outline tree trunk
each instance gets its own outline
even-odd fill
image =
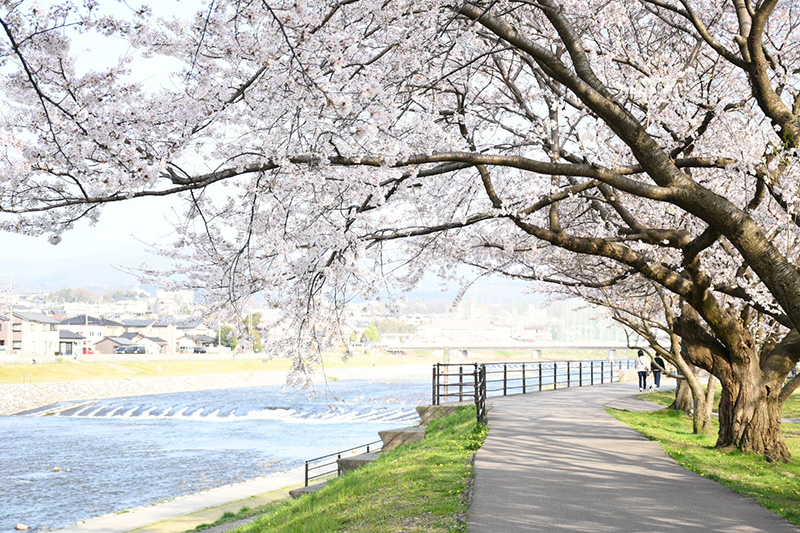
[[[677,382],[677,386],[675,400],[669,407],[669,408],[683,411],[690,415],[694,407],[694,403],[691,389],[687,382],[683,379],[679,379]]]
[[[720,427],[716,446],[724,448],[739,448],[742,452],[762,455],[769,461],[787,461],[792,457],[784,441],[780,420],[780,384],[766,383],[757,363],[757,357],[752,357],[749,364],[734,365],[730,381],[723,383],[719,412]]]
[[[797,357],[771,355],[775,353],[796,351],[800,345],[800,336],[795,334],[787,335],[764,359],[764,365],[756,349],[754,340],[747,330],[743,321],[722,321],[717,325],[726,341],[725,345],[708,331],[701,322],[695,310],[688,306],[684,306],[680,319],[676,321],[676,332],[682,337],[682,346],[687,360],[709,372],[720,380],[722,391],[719,409],[719,428],[717,448],[737,448],[743,452],[762,455],[770,461],[788,461],[791,456],[783,437],[780,422],[780,395],[784,380]],[[729,329],[722,332],[723,326]]]
[[[717,379],[710,374],[705,396],[700,396],[695,399],[695,409],[693,419],[693,432],[696,434],[707,435],[712,433],[712,415]]]
[[[692,416],[693,422],[693,434],[710,434],[712,430],[711,417],[713,405],[713,386],[715,382],[713,376],[710,377],[709,384],[711,386],[710,399],[708,393],[704,393],[702,385],[697,376],[697,368],[682,361],[681,368],[684,379],[678,380],[678,387],[676,393],[676,398],[670,408],[678,409]]]

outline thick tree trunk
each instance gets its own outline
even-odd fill
[[[719,417],[720,427],[718,436],[717,447],[728,448],[739,448],[742,452],[763,455],[768,461],[788,461],[791,455],[784,441],[781,428],[779,395],[781,388],[779,384],[766,383],[756,362],[754,361],[749,365],[736,365],[729,381],[723,384],[721,399],[719,407]]]
[[[800,336],[794,333],[785,336],[777,346],[769,348],[763,359],[757,353],[754,340],[747,330],[743,321],[721,321],[717,330],[725,340],[725,345],[708,331],[693,308],[685,305],[681,317],[676,323],[676,331],[681,337],[685,355],[688,361],[706,370],[719,379],[722,386],[722,391],[719,409],[719,428],[717,448],[737,448],[743,452],[762,455],[771,461],[787,461],[791,455],[784,441],[780,423],[780,394],[786,376],[797,358],[785,355],[796,351],[800,345]],[[712,313],[705,321],[715,318]]]

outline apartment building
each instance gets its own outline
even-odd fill
[[[41,313],[15,311],[8,315],[0,316],[0,356],[4,353],[15,354],[46,355],[54,355],[59,349],[59,321]]]

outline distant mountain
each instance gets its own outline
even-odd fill
[[[132,287],[137,284],[137,278],[129,272],[124,271],[124,267],[136,267],[149,259],[141,256],[136,258],[116,258],[113,263],[99,261],[95,258],[77,258],[65,260],[39,260],[11,259],[7,257],[0,258],[0,291],[11,282],[16,291],[52,291],[64,288],[83,287],[101,290]]]

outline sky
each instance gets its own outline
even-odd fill
[[[0,232],[0,285],[5,291],[10,284],[23,291],[51,290],[59,288],[84,286],[102,288],[125,288],[135,286],[137,278],[124,270],[146,263],[152,265],[164,265],[164,260],[155,254],[151,244],[171,242],[172,226],[166,219],[171,213],[171,205],[166,199],[139,199],[106,207],[97,225],[91,228],[87,223],[78,224],[75,229],[64,233],[62,241],[56,245],[49,244],[46,236],[32,237]]]

